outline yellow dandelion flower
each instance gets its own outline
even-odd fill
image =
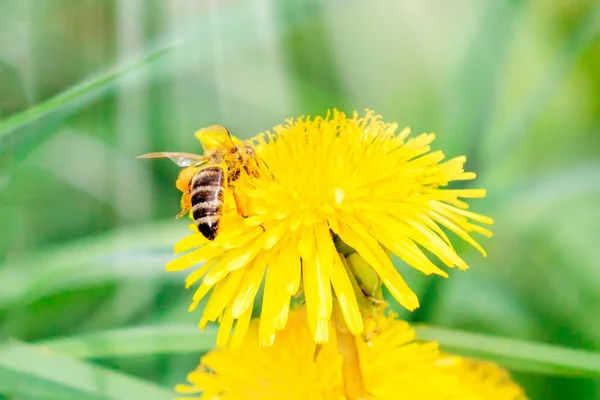
[[[357,352],[358,366],[364,388],[364,395],[358,396],[349,394],[347,379],[343,376],[345,358],[340,353],[339,336],[333,334],[315,355],[317,346],[312,339],[312,334],[307,325],[307,314],[304,308],[290,313],[288,324],[279,334],[273,346],[265,348],[259,345],[259,320],[253,320],[246,335],[238,348],[227,347],[210,352],[203,357],[197,369],[188,375],[188,384],[176,386],[176,390],[182,395],[190,396],[181,399],[293,399],[338,400],[361,398],[372,400],[412,399],[447,400],[522,400],[518,397],[510,397],[514,391],[495,391],[505,385],[518,387],[509,380],[502,382],[473,373],[472,362],[467,360],[464,368],[461,364],[462,358],[440,354],[436,343],[415,343],[415,332],[406,322],[398,320],[392,315],[378,319],[380,331],[373,336],[371,342],[365,342],[357,335],[353,339]]]
[[[459,378],[462,386],[469,387],[473,394],[477,395],[487,400],[527,400],[525,393],[520,386],[513,382],[508,372],[494,363],[466,358],[461,358],[458,363],[455,356],[445,355],[435,362],[436,364],[444,368],[454,368]]]
[[[410,129],[397,132],[397,124],[387,124],[370,111],[360,118],[356,113],[351,118],[335,110],[325,117],[291,119],[252,140],[257,159],[257,174],[240,177],[235,184],[235,200],[231,192],[226,194],[218,235],[210,241],[197,232],[176,244],[176,253],[186,253],[166,266],[168,270],[177,271],[201,264],[185,281],[188,287],[201,280],[190,309],[194,309],[210,292],[200,323],[201,329],[210,321],[219,321],[222,325],[217,345],[225,345],[235,323],[234,345],[238,345],[248,327],[255,298],[264,278],[264,287],[259,334],[261,345],[272,345],[277,331],[286,327],[291,297],[303,294],[308,314],[308,324],[315,342],[322,343],[328,339],[333,298],[339,301],[346,322],[352,335],[363,332],[363,315],[371,300],[380,300],[380,285],[384,285],[401,305],[412,311],[419,306],[418,299],[391,262],[390,253],[395,254],[410,266],[426,274],[449,275],[430,260],[431,254],[448,267],[468,268],[466,263],[458,256],[445,232],[450,230],[485,254],[484,249],[470,236],[473,231],[489,237],[491,232],[474,223],[490,224],[493,220],[467,210],[468,204],[460,198],[479,198],[485,195],[484,189],[445,189],[450,181],[475,179],[475,174],[463,170],[464,156],[445,161],[442,151],[430,151],[433,134],[422,134],[409,139]],[[241,200],[248,215],[241,216],[239,210]]]

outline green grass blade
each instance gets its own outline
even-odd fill
[[[558,375],[600,377],[600,353],[563,348],[546,344],[461,331],[427,326],[417,326],[417,337],[422,340],[437,341],[443,350],[449,352],[461,355],[493,361],[511,369],[520,371]]]
[[[66,355],[77,358],[97,358],[123,356],[133,356],[153,354],[192,353],[202,353],[214,349],[217,331],[216,326],[208,326],[204,332],[192,325],[157,325],[122,329],[100,332],[60,339],[47,340],[42,342],[38,342],[34,345],[43,350]]]
[[[557,375],[600,377],[600,353],[563,348],[546,344],[440,328],[420,326],[416,328],[418,340],[438,341],[443,350],[452,353],[493,361],[512,369],[520,371]],[[35,344],[41,349],[74,357],[89,358],[175,353],[203,353],[214,347],[217,329],[209,328],[203,334],[194,326],[157,325],[153,326],[101,332],[89,335],[49,340]]]
[[[178,42],[166,44],[155,48],[131,62],[118,65],[93,78],[87,80],[41,103],[22,112],[9,117],[0,122],[0,166],[11,160],[19,160],[23,158],[38,144],[55,131],[58,124],[65,118],[100,97],[108,91],[118,79],[123,78],[151,63],[171,50]]]
[[[81,361],[75,360],[52,354],[35,347],[14,341],[8,341],[0,345],[0,392],[15,395],[20,395],[51,399],[79,398],[105,400],[111,399],[118,400],[142,399],[147,400],[166,400],[174,397],[170,390],[136,378]]]

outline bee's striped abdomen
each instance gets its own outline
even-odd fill
[[[200,170],[193,178],[191,184],[191,194],[192,215],[196,225],[201,234],[210,240],[214,240],[217,233],[222,212],[224,193],[224,180],[225,174],[223,168],[214,166]]]

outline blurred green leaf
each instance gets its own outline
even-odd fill
[[[418,340],[438,341],[444,351],[494,361],[512,369],[521,371],[559,375],[586,376],[600,377],[600,353],[568,349],[545,344],[459,331],[441,328],[419,326],[416,328]],[[110,331],[68,338],[60,338],[37,343],[36,345],[46,350],[75,357],[90,358],[141,355],[160,353],[168,353],[205,352],[213,348],[216,338],[216,330],[211,327],[203,334],[194,326],[158,326],[152,326]]]
[[[493,182],[485,181],[479,182],[479,187],[488,187],[488,194],[485,199],[481,200],[476,212],[484,213],[494,213],[494,217],[498,222],[508,224],[513,227],[528,225],[545,216],[549,210],[564,202],[573,201],[576,197],[595,195],[600,194],[600,163],[588,163],[570,167],[569,169],[558,169],[527,179],[521,179],[508,185],[495,188]]]
[[[471,43],[453,82],[452,100],[446,102],[448,109],[448,126],[441,140],[445,139],[449,141],[446,147],[448,154],[466,153],[471,170],[477,170],[480,160],[476,159],[480,156],[480,145],[484,137],[483,133],[486,129],[497,102],[497,94],[502,77],[500,72],[506,62],[507,50],[513,38],[515,27],[524,6],[524,2],[486,2],[480,13],[476,30],[478,34],[471,39]]]
[[[573,66],[587,49],[592,46],[600,34],[600,2],[596,2],[589,12],[584,12],[581,19],[565,42],[553,61],[525,101],[513,119],[508,122],[505,130],[494,135],[502,141],[493,149],[494,160],[502,160],[510,153],[519,139],[524,137],[523,133],[533,121],[551,98],[563,77]]]
[[[137,398],[147,400],[164,400],[172,398],[173,394],[170,390],[136,378],[81,361],[69,359],[62,356],[52,354],[47,351],[14,341],[9,341],[0,345],[0,392],[15,395],[28,395],[50,399],[59,398],[82,398],[98,400],[117,399],[127,400]]]
[[[323,16],[323,10],[328,4],[319,0],[306,0],[301,2],[276,2],[277,11],[290,23],[286,25],[287,32],[281,36],[281,49],[294,86],[292,92],[301,104],[301,109],[305,113],[321,112],[333,106],[344,109],[345,100],[344,91],[346,90],[335,64],[334,39],[327,30],[327,20]]]
[[[214,348],[217,334],[216,326],[208,326],[204,332],[192,325],[167,325],[157,325],[122,329],[100,332],[68,338],[60,338],[38,342],[34,345],[41,349],[78,358],[96,358],[122,356],[132,356],[152,354],[189,353],[201,353],[206,352]]]
[[[22,112],[11,116],[0,122],[0,166],[12,159],[22,159],[38,144],[55,131],[58,124],[65,118],[98,98],[109,90],[117,80],[123,78],[149,64],[153,62],[173,48],[178,42],[174,42],[153,49],[134,61],[124,64],[120,64],[95,77],[81,83],[59,94],[52,98]]]
[[[66,245],[58,246],[41,251],[23,259],[11,260],[6,265],[0,265],[0,280],[3,284],[3,289],[0,293],[0,308],[4,308],[15,302],[28,302],[55,292],[128,279],[139,279],[157,277],[164,279],[176,278],[177,274],[165,274],[164,264],[173,257],[172,246],[178,240],[186,236],[188,231],[185,223],[181,221],[168,221],[160,223],[154,223],[140,227],[115,230],[106,234],[74,241]]]
[[[5,117],[14,113],[22,110],[27,107],[28,101],[21,74],[15,67],[0,60],[0,120]]]
[[[444,351],[466,356],[494,361],[506,367],[519,371],[560,375],[596,377],[600,377],[600,353],[563,348],[551,345],[514,339],[427,326],[417,326],[417,339],[438,342]]]

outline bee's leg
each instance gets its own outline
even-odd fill
[[[239,197],[235,190],[235,186],[231,186],[232,191],[236,206],[236,207],[238,214],[244,218],[248,218],[248,214],[246,210],[243,203],[244,203],[243,199]]]
[[[260,177],[259,168],[258,170],[258,166],[255,162],[256,165],[252,168],[250,168],[248,164],[245,164],[243,168],[247,176],[258,178]]]
[[[181,201],[181,212],[175,218],[179,219],[183,217],[190,211],[191,207],[191,198],[189,188],[187,191],[182,194]]]
[[[245,205],[244,199],[239,196],[236,192],[235,187],[235,185],[231,185],[230,187],[232,190],[233,196],[235,201],[236,207],[238,214],[239,215],[244,218],[248,218],[249,214]],[[265,227],[261,224],[258,226],[264,231],[262,232],[266,232],[266,231]]]
[[[313,356],[313,362],[316,362],[317,360],[317,358],[323,346],[322,344],[316,344],[315,350]]]

